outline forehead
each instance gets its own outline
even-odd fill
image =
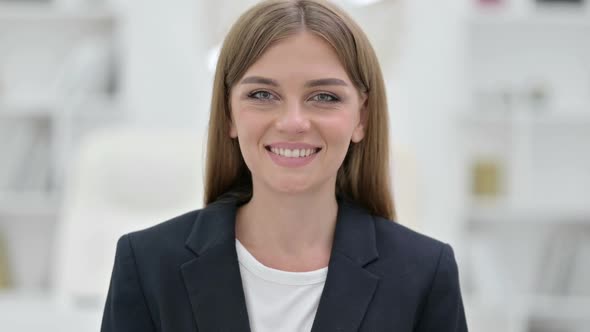
[[[337,54],[331,45],[321,37],[311,32],[304,31],[281,40],[270,46],[254,64],[248,68],[245,75],[252,74],[261,75],[278,79],[294,78],[304,76],[308,78],[318,78],[327,76],[349,80],[345,69],[341,63]]]

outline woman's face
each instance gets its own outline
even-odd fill
[[[319,191],[334,192],[337,172],[345,157],[350,143],[360,141],[364,135],[361,113],[365,99],[354,86],[331,46],[321,38],[309,32],[302,32],[278,42],[266,50],[262,57],[247,70],[242,79],[233,86],[230,97],[232,116],[229,136],[238,139],[244,160],[252,174],[254,191],[263,190],[292,194]]]

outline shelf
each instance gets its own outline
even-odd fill
[[[54,117],[60,116],[60,112],[63,107],[55,99],[49,98],[21,98],[8,100],[0,98],[0,121],[2,118],[19,119],[48,119]],[[118,116],[120,108],[118,99],[110,96],[95,96],[89,98],[82,103],[84,110],[79,112],[75,112],[73,118],[114,118]],[[108,111],[103,110],[108,109]]]
[[[585,8],[533,8],[526,11],[529,13],[516,13],[504,10],[501,8],[489,8],[493,10],[476,10],[467,17],[466,22],[473,27],[500,29],[531,28],[561,28],[584,29],[590,29],[590,15]],[[534,30],[538,33],[542,33],[542,30]]]
[[[468,22],[472,27],[502,29],[536,28],[561,28],[584,29],[590,29],[590,19],[578,17],[541,17],[521,18],[502,16],[497,17],[489,15],[478,15],[475,17],[469,18]],[[535,30],[539,33],[543,33],[543,31]]]
[[[590,297],[584,296],[547,296],[538,295],[528,298],[530,311],[531,316],[555,319],[562,319],[566,318],[571,319],[588,319],[590,316]]]
[[[475,308],[480,308],[508,316],[524,316],[528,318],[541,318],[561,320],[566,318],[574,320],[579,319],[583,320],[590,318],[590,296],[546,295],[533,294],[531,295],[513,295],[509,302],[504,301],[500,303],[492,302],[488,299],[480,295],[472,294],[465,294],[465,301]],[[502,297],[506,300],[508,298]]]
[[[59,23],[113,23],[116,17],[114,12],[101,7],[96,8],[74,9],[76,10],[60,8],[54,5],[48,4],[12,4],[0,3],[0,24],[7,23],[25,23],[29,24],[33,22],[36,24]]]
[[[0,192],[0,216],[53,216],[57,214],[58,208],[58,200],[57,195],[43,192],[17,192],[13,193],[7,192]]]
[[[55,114],[56,108],[55,100],[48,98],[20,98],[17,100],[9,100],[0,98],[0,117],[17,118],[48,118]]]
[[[49,293],[43,292],[3,291],[0,294],[0,307],[1,327],[3,331],[21,331],[74,332],[96,331],[100,325],[102,314],[102,308],[65,307],[59,303],[57,298]],[[30,318],[32,314],[35,315],[35,320]]]
[[[99,95],[87,98],[83,103],[83,110],[74,112],[73,118],[78,119],[113,119],[123,117],[122,102],[118,96]]]
[[[498,112],[496,113],[490,112],[470,113],[464,112],[458,116],[459,123],[463,125],[477,125],[506,126],[516,122],[520,124],[527,123],[536,126],[550,126],[572,128],[570,127],[586,126],[590,127],[590,107],[586,112],[580,111],[564,112],[560,114],[547,112],[537,114],[517,112],[521,114],[511,114]]]
[[[541,224],[553,224],[561,226],[566,225],[585,225],[590,226],[590,207],[575,207],[547,208],[542,206],[525,208],[516,208],[504,203],[499,203],[495,204],[490,202],[489,204],[474,204],[468,209],[466,217],[471,224],[482,225],[491,225],[530,224],[534,226]]]
[[[501,301],[492,303],[487,299],[471,294],[464,294],[465,307],[468,308],[467,317],[470,328],[476,331],[493,332],[491,331],[518,332],[531,331],[530,327],[531,321],[540,320],[546,323],[551,322],[557,326],[563,327],[563,322],[567,321],[569,326],[574,327],[566,331],[585,331],[590,315],[590,297],[544,296],[537,295],[525,296],[503,296]]]

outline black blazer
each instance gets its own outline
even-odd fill
[[[250,331],[247,312],[235,246],[235,232],[234,227],[237,204],[231,199],[224,199],[211,204],[202,210],[193,211],[150,228],[122,236],[118,242],[113,272],[102,322],[101,332],[119,332]],[[340,200],[332,251],[326,280],[312,328],[313,332],[335,331],[454,332],[467,331],[456,262],[451,246],[417,233],[389,220],[371,215],[351,202]]]

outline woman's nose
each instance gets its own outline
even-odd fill
[[[277,119],[276,126],[278,130],[290,134],[298,134],[309,130],[310,126],[310,123],[304,110],[304,106],[297,102],[293,102],[286,105],[281,111],[280,117]]]

